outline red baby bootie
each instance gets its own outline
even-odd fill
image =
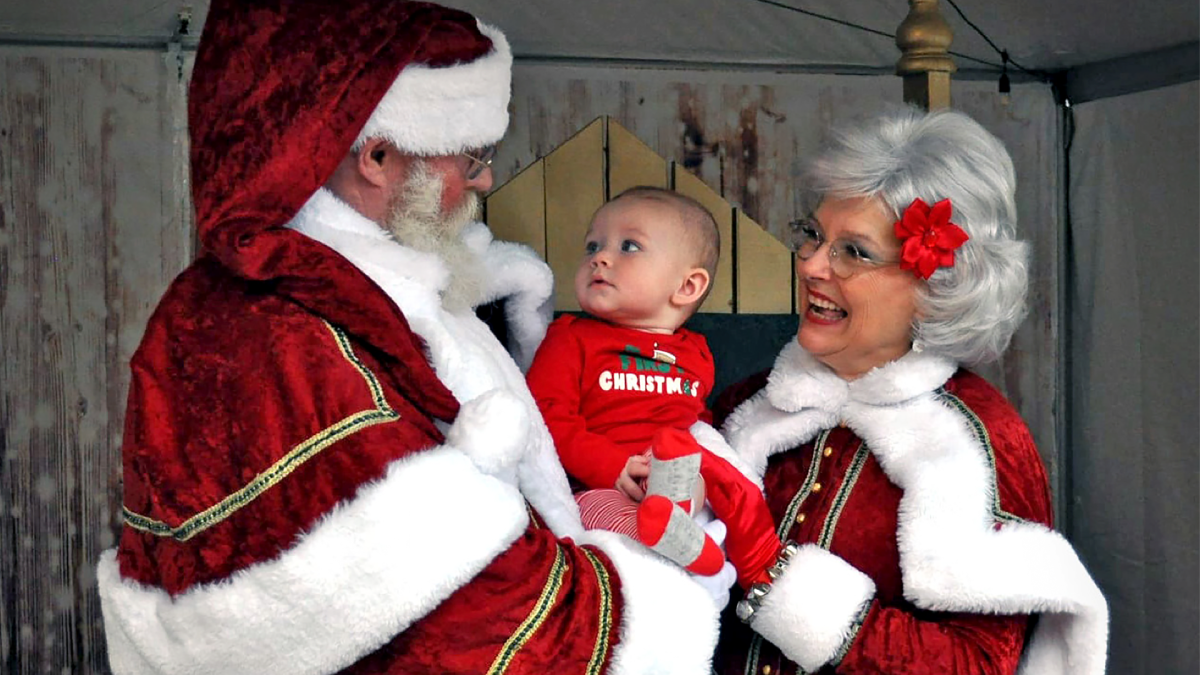
[[[724,555],[715,542],[691,516],[667,497],[660,495],[648,495],[640,504],[637,514],[638,539],[657,553],[677,563],[690,572],[706,576],[716,574],[724,565]]]
[[[694,511],[693,499],[697,496],[697,484],[700,479],[701,459],[701,446],[688,431],[671,428],[664,428],[657,431],[652,439],[650,469],[646,490],[647,495],[660,495],[666,497],[690,514]]]

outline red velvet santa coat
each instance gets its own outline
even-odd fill
[[[499,664],[509,673],[576,672],[705,672],[715,637],[715,610],[706,592],[669,564],[610,533],[581,531],[564,475],[516,365],[472,312],[447,313],[440,306],[437,290],[447,275],[435,258],[365,234],[374,225],[357,216],[360,235],[327,226],[331,221],[355,222],[357,214],[321,190],[292,225],[341,249],[386,288],[427,346],[437,377],[424,380],[420,390],[393,384],[429,367],[397,363],[351,333],[266,287],[244,283],[208,260],[183,275],[164,300],[136,361],[126,449],[126,522],[117,563],[108,552],[99,568],[111,657],[116,672],[268,672],[285,663],[287,672],[328,673],[359,662],[352,672],[483,672]],[[549,271],[527,251],[496,242],[478,225],[468,233],[493,271],[493,289],[514,281],[502,270],[532,272],[534,297],[549,298]],[[446,384],[465,402],[445,442],[421,407]],[[526,498],[553,529],[529,521]],[[376,262],[397,263],[391,276],[372,266]],[[492,390],[509,392],[497,402]]]
[[[847,385],[793,342],[784,349],[768,379],[734,394],[720,408],[746,400],[725,420],[724,431],[734,449],[763,481],[780,536],[805,545],[770,591],[748,628],[728,612],[716,663],[718,672],[961,673],[1013,673],[1081,673],[1100,675],[1105,667],[1107,609],[1103,598],[1067,542],[1050,528],[1049,484],[1024,422],[1001,395],[982,379],[933,356],[912,353]],[[1030,614],[1040,615],[1032,635],[1027,632]]]
[[[426,49],[412,37],[478,43],[470,16],[419,3],[359,2],[336,7],[298,0],[284,3],[213,2],[208,21],[224,31],[203,36],[189,97],[194,201],[205,254],[174,282],[156,310],[135,356],[124,440],[125,526],[117,549],[101,555],[98,579],[112,670],[122,673],[381,673],[706,672],[716,632],[716,612],[707,593],[674,567],[608,533],[583,533],[564,477],[516,365],[473,313],[446,313],[437,301],[447,273],[438,260],[404,249],[318,186],[329,176],[413,50]],[[529,251],[498,243],[479,225],[466,234],[490,271],[489,299],[511,296],[518,341],[529,354],[546,326],[537,309],[549,295],[549,272]],[[499,34],[471,68],[455,77],[426,69],[468,98],[506,78],[512,58]],[[508,119],[502,101],[496,119],[482,119],[480,140],[497,139]],[[430,152],[447,152],[433,133]],[[457,143],[465,132],[453,125],[447,131]],[[427,101],[414,112],[437,116]]]

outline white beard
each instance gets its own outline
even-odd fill
[[[410,174],[404,188],[393,201],[384,227],[399,243],[414,249],[437,254],[447,266],[450,274],[449,280],[441,295],[444,307],[451,312],[472,309],[482,302],[485,290],[482,263],[477,254],[466,246],[461,237],[463,229],[480,216],[480,198],[473,192],[466,193],[464,203],[449,214],[442,214],[441,201],[443,190],[443,179],[430,172],[424,162],[417,158],[410,169]]]

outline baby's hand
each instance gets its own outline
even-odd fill
[[[641,485],[650,473],[650,459],[643,455],[636,455],[629,458],[622,472],[616,481],[615,488],[626,495],[632,500],[640,502],[645,496],[645,491]]]

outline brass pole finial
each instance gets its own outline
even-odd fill
[[[904,100],[930,109],[950,106],[949,90],[950,76],[957,69],[948,53],[953,37],[952,29],[939,12],[937,0],[909,0],[909,12],[897,31],[895,40],[902,53],[896,68],[896,73],[904,78]]]

